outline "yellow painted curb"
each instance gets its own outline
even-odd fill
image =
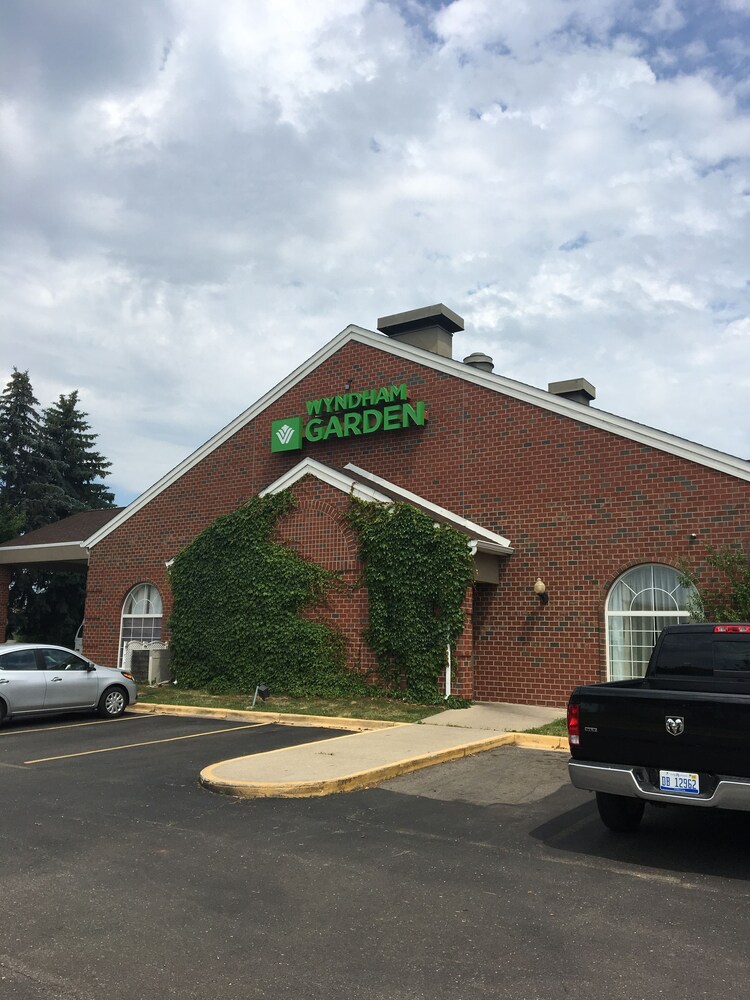
[[[262,725],[272,723],[305,727],[345,729],[355,732],[385,729],[412,724],[379,720],[367,720],[343,717],[333,717],[251,711],[228,709],[148,703],[136,703],[127,710],[142,714],[160,714],[189,717],[220,719],[228,721],[255,721]]]
[[[334,779],[324,779],[296,782],[264,782],[232,781],[215,777],[215,769],[232,761],[223,761],[205,768],[200,774],[199,781],[206,788],[219,793],[246,798],[277,797],[315,797],[350,791],[376,784],[386,780],[440,763],[461,759],[483,751],[514,743],[514,734],[505,734],[416,757],[408,758]],[[296,747],[269,752],[275,753]]]
[[[231,761],[227,760],[206,767],[199,775],[199,782],[210,791],[245,798],[278,797],[316,797],[345,792],[374,785],[395,777],[437,764],[460,759],[502,746],[516,746],[530,749],[569,752],[567,738],[515,732],[509,732],[446,749],[405,759],[338,778],[295,782],[255,782],[231,781],[213,776],[215,769]],[[148,703],[137,703],[128,710],[145,715],[156,714],[247,722],[254,721],[260,725],[272,723],[306,727],[346,729],[353,735],[359,732],[374,731],[420,723],[404,723],[336,717],[328,717]],[[266,753],[279,754],[298,747],[283,747]],[[316,746],[320,743],[349,737],[335,736],[314,742]]]
[[[551,736],[536,734],[517,732],[511,734],[514,738],[514,745],[519,747],[531,749],[539,749],[564,752],[569,753],[569,745],[567,737],[559,736]]]

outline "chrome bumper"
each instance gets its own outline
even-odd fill
[[[719,778],[717,786],[711,794],[688,795],[677,792],[662,792],[649,779],[645,768],[613,764],[582,762],[571,760],[568,765],[570,780],[574,786],[585,790],[596,791],[657,802],[711,808],[718,808],[745,811],[750,811],[750,779],[727,777]]]

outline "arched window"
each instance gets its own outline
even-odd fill
[[[121,622],[120,657],[120,666],[126,667],[130,666],[132,651],[163,647],[161,640],[163,616],[162,597],[154,585],[145,583],[137,586],[128,594],[123,606]]]
[[[607,599],[606,620],[608,665],[609,680],[622,680],[644,676],[652,648],[660,632],[665,626],[690,621],[689,607],[695,591],[689,586],[683,586],[681,574],[672,567],[656,564],[636,566],[621,576],[611,589]]]

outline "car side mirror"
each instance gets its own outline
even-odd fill
[[[96,666],[92,663],[88,662],[86,665],[86,671],[89,672],[93,672],[96,670]]]

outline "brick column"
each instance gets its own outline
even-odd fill
[[[0,642],[4,642],[6,637],[8,618],[9,591],[11,572],[11,567],[7,566],[0,566]]]

